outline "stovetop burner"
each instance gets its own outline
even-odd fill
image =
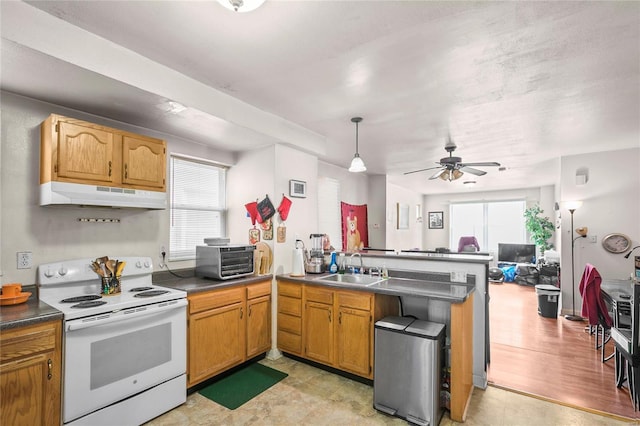
[[[131,289],[130,291],[133,292],[138,292],[143,291],[150,290],[154,287],[150,287],[146,286],[147,287],[136,287]]]
[[[59,302],[63,303],[71,303],[88,301],[100,299],[102,297],[99,295],[85,295],[81,296],[78,296],[64,299]]]
[[[105,301],[98,300],[95,300],[91,301],[85,301],[71,306],[71,308],[81,308],[79,309],[85,308],[89,308],[103,305],[108,303]]]
[[[170,292],[167,290],[152,290],[150,291],[146,291],[135,294],[134,298],[135,297],[150,297],[157,296],[168,293]]]

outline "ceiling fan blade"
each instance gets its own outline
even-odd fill
[[[493,166],[499,167],[500,165],[500,163],[496,162],[476,162],[474,163],[468,163],[460,164],[462,167],[469,166],[488,167]]]
[[[430,177],[429,180],[431,180],[439,178],[447,169],[448,168],[444,167],[443,168]]]
[[[440,166],[436,166],[432,167],[423,169],[415,170],[416,171],[405,172],[404,175],[406,175],[421,172],[436,169],[442,167]]]
[[[482,176],[486,174],[488,172],[477,169],[472,168],[467,166],[468,165],[463,165],[460,169],[461,171],[470,173],[471,174],[478,176]]]

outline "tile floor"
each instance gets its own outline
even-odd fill
[[[290,376],[235,410],[230,410],[196,393],[189,395],[185,404],[147,423],[148,426],[191,425],[390,425],[406,425],[406,421],[381,414],[372,407],[373,393],[372,387],[281,356],[278,360],[264,359],[260,362],[275,369],[285,372]],[[490,386],[485,390],[474,390],[465,425],[469,426],[484,425],[499,426],[503,425],[588,426],[609,426],[637,424],[594,414],[518,394]],[[446,411],[439,425],[447,426],[460,424],[451,420]]]

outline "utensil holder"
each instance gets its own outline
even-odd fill
[[[111,277],[102,277],[102,286],[101,291],[102,295],[113,295],[121,293],[121,287],[120,276],[113,276]]]

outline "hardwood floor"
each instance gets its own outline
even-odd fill
[[[599,350],[594,349],[595,337],[585,331],[586,322],[569,321],[560,316],[556,319],[543,317],[537,314],[538,300],[534,286],[522,286],[514,283],[490,284],[489,288],[490,302],[490,322],[491,362],[488,376],[490,384],[554,400],[563,404],[595,412],[604,413],[636,420],[640,418],[640,412],[634,412],[627,389],[617,389],[614,382],[614,359],[602,364]],[[605,353],[609,355],[614,349],[611,341],[606,347]],[[575,310],[579,315],[579,306]]]

